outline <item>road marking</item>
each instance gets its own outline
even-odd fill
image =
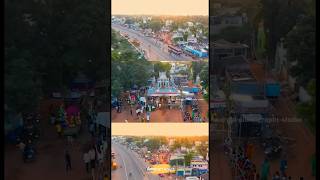
[[[125,147],[122,149],[125,151],[127,151],[127,153],[131,159],[132,161],[133,159],[134,164],[137,165],[137,166],[140,170],[143,176],[145,176],[145,174],[141,167],[137,164],[138,162],[134,160],[132,156],[130,156],[130,152],[128,151],[131,151],[131,152],[134,156],[134,152],[128,149]],[[136,160],[140,161],[139,160],[139,158],[138,160],[136,156]]]
[[[125,171],[126,179],[129,180],[128,177],[128,173],[127,173],[125,161],[124,162],[123,158],[120,157],[120,158],[122,161],[123,162]]]

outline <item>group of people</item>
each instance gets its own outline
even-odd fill
[[[202,120],[201,113],[200,113],[197,101],[192,101],[191,107],[192,105],[191,115],[185,106],[183,106],[181,107],[183,112],[183,120],[185,121],[202,122]]]
[[[88,173],[96,168],[96,164],[99,170],[101,167],[103,170],[105,157],[106,152],[102,145],[99,146],[92,146],[88,151],[84,152],[83,156],[84,164],[85,162],[86,172]]]
[[[248,150],[249,149],[245,149],[239,146],[238,149],[232,149],[231,152],[231,163],[234,170],[234,175],[238,177],[239,179],[254,180],[259,179],[259,175],[257,172],[255,164],[252,162],[250,156],[252,156]]]
[[[232,141],[229,137],[225,141],[224,147],[225,153],[230,155],[231,157],[231,161],[230,161],[234,171],[234,176],[238,177],[238,179],[249,180],[266,180],[270,178],[267,178],[271,175],[270,170],[270,165],[271,167],[269,160],[266,158],[263,162],[260,168],[260,172],[258,171],[257,170],[256,165],[252,162],[252,158],[255,150],[254,145],[251,143],[245,143],[243,144],[245,145],[234,148],[231,147]],[[279,163],[279,170],[273,173],[272,176],[272,180],[290,180],[291,178],[292,177],[287,175],[286,170],[288,165],[286,155],[282,155],[280,160]]]

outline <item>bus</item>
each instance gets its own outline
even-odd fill
[[[172,45],[168,45],[168,52],[171,53],[178,55],[181,55],[182,54],[182,50]]]

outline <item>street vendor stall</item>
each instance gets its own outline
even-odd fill
[[[103,140],[106,140],[107,130],[107,128],[110,128],[110,116],[109,112],[99,112],[96,117],[95,122],[98,127],[99,131],[99,136],[100,134],[103,138]]]
[[[59,122],[61,126],[63,129],[63,134],[66,136],[73,136],[78,134],[80,130],[81,123],[80,114],[80,108],[75,104],[71,104],[65,109],[63,105],[60,107],[59,112]]]

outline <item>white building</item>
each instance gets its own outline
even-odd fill
[[[197,38],[192,35],[189,35],[187,39],[187,42],[190,43],[197,43]]]
[[[171,139],[173,138],[169,139],[168,146],[169,144],[169,147],[174,145],[175,141],[175,139]]]
[[[195,141],[195,146],[199,146],[203,143],[201,141]]]
[[[195,168],[203,170],[207,170],[208,168],[208,162],[203,160],[198,160],[198,159],[196,160],[191,160],[190,164],[191,168]]]
[[[183,38],[183,34],[180,32],[176,32],[172,35],[172,39],[179,38]]]
[[[187,22],[188,27],[190,27],[194,26],[194,23],[192,22]]]
[[[165,26],[171,26],[173,22],[172,20],[166,20],[165,22]]]

